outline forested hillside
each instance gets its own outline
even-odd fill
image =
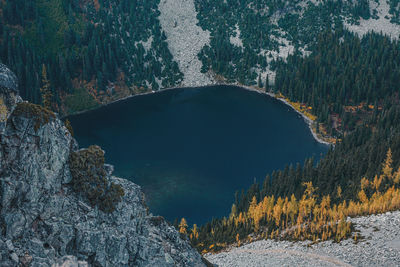
[[[352,233],[352,224],[348,221],[347,216],[357,216],[380,213],[400,209],[400,169],[395,169],[392,160],[392,154],[390,148],[387,152],[381,169],[373,179],[362,178],[359,184],[360,188],[355,194],[355,198],[350,200],[343,196],[340,189],[330,194],[322,194],[319,188],[315,187],[312,182],[305,182],[301,185],[304,189],[299,198],[294,194],[285,197],[270,195],[261,196],[258,201],[258,195],[254,195],[249,202],[248,208],[244,211],[239,210],[233,203],[230,215],[222,220],[215,220],[200,228],[196,226],[189,230],[183,219],[178,227],[181,233],[187,233],[194,244],[202,251],[217,251],[234,242],[238,247],[244,242],[260,239],[293,240],[311,240],[315,242],[332,239],[338,242],[345,238],[353,237],[356,242],[360,237]]]
[[[398,93],[400,81],[400,45],[399,41],[391,41],[388,37],[373,33],[368,34],[361,39],[346,31],[337,31],[333,32],[329,31],[319,34],[317,44],[311,48],[312,52],[309,57],[303,57],[298,54],[290,55],[285,63],[281,58],[271,64],[276,71],[275,90],[288,97],[291,101],[303,103],[313,108],[313,114],[318,117],[318,122],[326,126],[325,132],[340,138],[350,131],[354,130],[356,125],[373,113],[377,113],[377,109],[382,109],[385,97],[391,96],[395,97]]]
[[[317,116],[317,128],[342,139],[317,163],[312,158],[305,161],[304,165],[288,166],[284,169],[269,174],[263,182],[255,184],[245,192],[237,193],[230,217],[215,220],[195,230],[188,231],[192,236],[193,243],[202,249],[208,250],[223,247],[227,244],[248,238],[249,233],[261,237],[299,239],[324,240],[329,237],[339,240],[350,235],[351,227],[344,222],[346,216],[373,213],[399,208],[398,179],[399,172],[393,175],[392,170],[397,170],[400,163],[400,64],[400,42],[375,33],[368,34],[361,39],[345,30],[324,31],[318,35],[316,44],[309,47],[311,53],[305,57],[297,51],[285,60],[272,61],[271,66],[276,72],[276,83],[272,88],[276,93],[285,95],[292,101],[302,103],[312,108],[311,112]],[[320,221],[319,208],[336,205],[334,209],[326,213],[325,222]],[[304,210],[289,211],[289,202],[298,207],[303,200]],[[331,229],[320,227],[330,221],[330,226],[339,222],[338,226]],[[292,232],[288,230],[295,226],[302,230]],[[294,212],[302,217],[291,217],[290,212]],[[365,193],[366,184],[374,186]],[[366,207],[360,209],[360,205],[371,205],[375,208]],[[382,169],[382,162],[390,166]],[[305,194],[303,185],[307,185]],[[375,209],[382,206],[383,210]]]
[[[220,0],[216,1],[199,1],[195,1],[199,14],[200,25],[212,33],[210,46],[205,46],[200,56],[204,64],[203,71],[210,70],[227,78],[229,82],[238,81],[243,84],[254,84],[258,75],[268,70],[270,61],[278,56],[287,56],[287,52],[281,53],[285,50],[299,49],[303,52],[318,41],[317,37],[320,32],[328,28],[333,29],[340,28],[345,20],[355,24],[361,18],[368,19],[370,15],[369,0],[355,1],[287,1],[283,0],[273,1],[259,1],[249,0],[239,1],[235,0],[227,1]],[[232,38],[241,38],[241,43],[234,42]]]
[[[69,113],[92,107],[116,98],[133,94],[137,90],[155,89],[177,85],[183,78],[167,46],[165,35],[162,31],[157,18],[159,14],[157,9],[158,1],[99,0],[93,1],[76,0],[72,1],[62,0],[6,0],[0,2],[0,60],[12,68],[19,78],[22,97],[35,103],[42,103],[40,89],[43,85],[42,79],[49,79],[52,95],[52,108],[63,113]],[[47,77],[43,77],[43,68],[47,69]]]
[[[43,80],[48,80],[51,91],[52,109],[67,114],[91,108],[136,93],[180,85],[184,77],[170,51],[175,48],[168,47],[167,37],[160,25],[159,18],[159,0],[144,1],[112,0],[2,0],[0,4],[0,60],[12,68],[19,78],[22,97],[35,103],[42,103],[40,88],[44,85]],[[269,82],[273,85],[275,78],[274,61],[294,53],[308,55],[318,40],[319,34],[327,29],[342,30],[344,25],[357,25],[361,20],[378,18],[374,3],[368,0],[336,1],[279,0],[275,1],[257,0],[200,1],[194,0],[200,27],[211,33],[210,45],[205,45],[198,56],[203,64],[202,70],[228,82],[237,82],[249,85],[264,85],[268,75]],[[399,0],[389,0],[387,17],[394,23],[399,23]],[[43,77],[44,66],[48,77]]]
[[[186,222],[182,221],[180,228],[192,238],[193,244],[205,250],[212,246],[242,240],[252,233],[267,235],[275,237],[289,226],[305,223],[314,226],[289,236],[293,238],[325,239],[329,232],[336,234],[328,237],[340,239],[350,236],[351,227],[343,220],[344,216],[383,211],[372,207],[377,203],[390,203],[397,196],[399,187],[398,173],[382,170],[382,163],[398,168],[400,161],[400,43],[398,39],[400,35],[400,0],[325,0],[317,1],[295,0],[194,0],[199,27],[210,32],[210,39],[198,55],[203,65],[201,71],[225,82],[256,86],[306,108],[316,119],[314,126],[316,132],[334,138],[340,141],[318,162],[308,158],[303,165],[291,166],[269,174],[263,182],[237,194],[231,216],[215,220],[199,228],[187,229]],[[168,47],[168,39],[159,22],[159,0],[1,0],[0,5],[0,60],[12,68],[19,78],[21,97],[63,114],[89,109],[132,94],[180,85],[184,77],[170,51],[174,47]],[[359,36],[353,34],[369,23],[387,23],[389,36],[375,32]],[[292,218],[289,212],[278,213],[279,209],[287,208],[293,194],[293,206],[299,207],[301,199],[306,209],[300,217],[300,208]],[[277,206],[273,220],[265,209]],[[317,217],[323,206],[329,211],[329,216]],[[317,228],[329,221],[333,221],[329,229]],[[335,227],[338,217],[343,222],[340,228]],[[396,202],[384,207],[391,209],[398,206]],[[177,27],[177,21],[169,27]]]

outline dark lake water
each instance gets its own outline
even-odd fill
[[[247,189],[255,180],[260,181],[269,173],[288,164],[303,163],[304,159],[313,155],[318,158],[327,151],[328,147],[317,142],[313,138],[307,125],[301,117],[286,105],[270,97],[231,86],[212,86],[214,87],[168,90],[155,94],[139,96],[106,106],[94,111],[70,117],[75,132],[75,136],[82,148],[96,143],[106,151],[106,162],[115,165],[115,175],[126,178],[140,185],[145,193],[148,206],[153,214],[161,215],[171,221],[177,218],[185,217],[190,224],[201,224],[215,217],[228,215],[236,190]]]

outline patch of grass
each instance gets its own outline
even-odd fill
[[[78,112],[95,108],[99,106],[100,104],[83,88],[78,88],[80,89],[75,89],[74,93],[71,95],[67,96],[65,100],[65,104],[67,108],[67,113],[69,114],[73,114]]]

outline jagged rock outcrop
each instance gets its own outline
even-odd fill
[[[17,103],[22,101],[18,94],[18,83],[17,78],[14,73],[9,70],[6,66],[0,63],[0,129],[3,129],[8,117],[11,113],[16,104]]]
[[[68,163],[70,152],[78,150],[78,145],[62,122],[53,113],[33,104],[19,101],[16,89],[16,79],[5,67],[0,66],[0,77],[1,91],[3,99],[10,99],[14,96],[15,101],[2,102],[8,111],[5,123],[0,126],[0,266],[203,266],[202,258],[187,242],[181,238],[178,232],[161,218],[149,215],[140,187],[129,181],[112,176],[112,166],[106,165],[107,179],[122,186],[125,194],[112,213],[105,213],[92,206],[78,194],[73,191],[69,183],[72,179]]]

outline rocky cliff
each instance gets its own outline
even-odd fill
[[[22,101],[18,95],[16,78],[5,66],[0,64],[0,109],[1,113],[0,136],[0,266],[156,266],[203,266],[202,258],[186,241],[182,239],[177,231],[160,217],[154,217],[148,213],[140,187],[126,180],[112,176],[112,166],[105,165],[107,180],[122,187],[125,196],[115,205],[114,211],[105,213],[96,206],[92,206],[83,196],[71,188],[72,177],[69,164],[70,153],[78,150],[78,145],[57,115],[38,106]]]

